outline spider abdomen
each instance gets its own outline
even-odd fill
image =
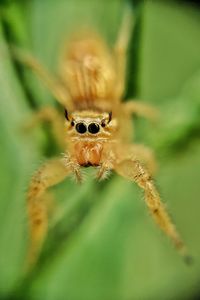
[[[93,34],[86,37],[83,35],[73,39],[66,50],[65,57],[66,63],[62,65],[61,71],[61,75],[66,84],[73,101],[76,108],[90,107],[94,106],[94,103],[97,102],[97,106],[100,101],[112,101],[114,97],[113,92],[115,90],[116,80],[116,72],[111,53],[102,39],[95,34]]]

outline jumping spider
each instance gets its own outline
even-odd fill
[[[178,251],[186,258],[188,257],[186,248],[168,214],[151,177],[155,167],[155,161],[151,150],[142,145],[131,144],[132,132],[131,115],[135,113],[151,119],[155,117],[155,110],[146,104],[133,100],[123,103],[122,100],[125,84],[126,60],[126,52],[132,25],[132,16],[129,10],[125,15],[114,49],[110,50],[102,39],[94,33],[80,34],[74,37],[64,49],[60,66],[60,80],[55,80],[34,58],[19,51],[15,51],[16,58],[32,69],[44,82],[55,98],[65,108],[65,125],[62,117],[51,108],[45,108],[36,115],[35,120],[47,119],[51,121],[57,138],[60,143],[65,143],[65,157],[52,159],[46,163],[36,172],[31,181],[28,192],[28,213],[30,228],[29,265],[34,263],[39,253],[47,231],[48,225],[46,197],[48,188],[57,184],[73,173],[80,183],[82,179],[81,168],[90,166],[98,168],[96,178],[100,180],[104,179],[109,171],[113,170],[118,174],[138,184],[144,191],[145,201],[154,219],[158,225],[171,239]]]

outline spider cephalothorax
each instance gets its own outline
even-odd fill
[[[67,157],[67,163],[70,163],[70,161],[74,160],[81,166],[87,167],[90,166],[99,166],[101,163],[103,151],[105,147],[105,143],[113,141],[116,136],[117,132],[117,122],[115,118],[112,118],[112,112],[101,112],[93,110],[88,110],[76,111],[69,114],[65,109],[66,127],[66,131],[67,139],[69,143],[69,149]]]

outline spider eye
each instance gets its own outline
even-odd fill
[[[65,108],[65,117],[69,122],[68,112]]]
[[[105,122],[102,122],[101,125],[103,127],[107,126],[106,125]]]
[[[74,121],[71,121],[71,126],[74,126],[75,125]]]
[[[88,127],[88,131],[93,134],[95,134],[99,132],[100,128],[98,124],[96,123],[91,123]]]
[[[87,128],[85,124],[83,123],[78,123],[77,125],[76,123],[76,128],[77,132],[82,134],[86,132],[87,130]]]
[[[112,119],[112,112],[113,111],[109,112],[109,117],[108,124]]]

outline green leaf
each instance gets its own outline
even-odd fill
[[[195,264],[190,268],[184,264],[167,239],[153,223],[142,200],[142,193],[137,186],[113,175],[106,183],[95,183],[93,172],[89,170],[87,174],[90,178],[80,187],[68,180],[52,190],[58,200],[50,226],[50,232],[39,262],[32,275],[21,281],[27,234],[26,226],[25,193],[35,163],[38,159],[38,148],[42,156],[41,139],[36,135],[23,136],[19,130],[30,114],[29,102],[25,97],[20,83],[25,87],[28,81],[30,92],[37,106],[56,103],[45,89],[33,76],[26,77],[19,83],[18,74],[13,69],[2,31],[0,36],[1,46],[1,57],[5,54],[0,72],[1,107],[0,112],[1,127],[0,140],[0,157],[1,161],[0,190],[2,194],[0,201],[1,226],[0,239],[0,297],[40,300],[45,299],[95,300],[160,299],[189,299],[198,292],[198,283],[200,270],[199,215],[199,184],[200,144],[188,135],[188,129],[194,129],[199,122],[199,101],[200,97],[199,82],[200,60],[199,20],[200,12],[184,5],[179,6],[175,2],[145,1],[143,7],[138,29],[140,37],[137,42],[139,56],[133,59],[137,59],[138,71],[138,83],[133,86],[139,86],[139,95],[142,99],[157,104],[163,113],[158,128],[153,128],[144,120],[136,121],[136,134],[140,141],[149,141],[155,148],[159,157],[160,170],[156,178],[163,199],[167,204],[175,222],[195,259]],[[24,20],[19,20],[22,30],[13,30],[15,38],[25,47],[29,44],[33,53],[51,72],[56,72],[59,49],[64,36],[67,39],[73,30],[85,24],[90,28],[99,30],[111,46],[114,42],[120,22],[124,3],[120,0],[102,1],[92,0],[47,1],[31,0],[23,7],[16,1],[16,7],[23,10]],[[170,152],[166,160],[165,146],[184,139],[183,148],[189,141],[192,145],[184,151],[176,146],[176,153]],[[18,22],[15,13],[13,17],[8,5],[7,14]],[[31,44],[27,43],[26,33],[31,39]],[[134,70],[128,69],[130,76]]]
[[[29,109],[26,103],[23,91],[21,88],[15,72],[11,63],[8,50],[5,43],[1,25],[0,30],[0,54],[1,58],[0,81],[1,100],[0,117],[1,126],[0,137],[0,163],[1,167],[0,184],[1,198],[0,205],[0,267],[1,271],[0,282],[0,292],[2,296],[11,290],[22,275],[26,237],[25,230],[26,226],[25,199],[26,188],[38,153],[37,146],[32,142],[32,138],[26,137],[22,134],[22,126],[30,114]]]

